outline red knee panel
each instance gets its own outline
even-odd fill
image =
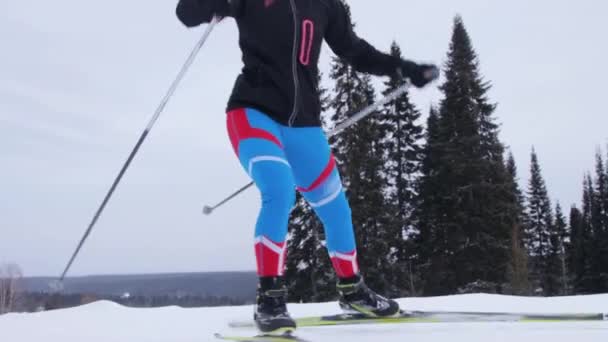
[[[336,163],[333,154],[330,154],[330,157],[327,165],[320,175],[310,186],[306,188],[298,187],[298,191],[303,192],[309,192],[314,190],[320,186],[325,180],[327,180],[335,168],[336,167]]]

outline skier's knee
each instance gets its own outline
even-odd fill
[[[295,190],[292,183],[285,182],[285,183],[278,181],[270,186],[266,187],[262,192],[262,205],[266,207],[271,207],[275,210],[278,210],[282,212],[290,212],[295,203]]]

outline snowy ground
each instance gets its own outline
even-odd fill
[[[229,321],[250,319],[252,315],[252,306],[186,309],[174,307],[155,309],[135,309],[123,307],[110,302],[99,302],[77,308],[32,314],[11,314],[0,317],[0,342],[33,342],[50,341],[73,342],[190,342],[214,341],[213,332],[229,334],[250,335],[255,331],[244,329],[231,329],[226,326]],[[498,341],[575,342],[608,341],[608,322],[570,322],[570,323],[430,323],[390,325],[302,328],[298,330],[298,335],[313,342],[411,341],[422,342]],[[608,312],[608,295],[547,298],[527,298],[487,295],[464,295],[432,298],[411,298],[399,300],[402,308],[416,310],[483,311],[558,313]],[[305,316],[337,313],[336,303],[306,305],[289,305],[292,316]]]

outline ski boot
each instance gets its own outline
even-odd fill
[[[396,315],[399,311],[399,306],[396,301],[383,297],[368,288],[361,276],[358,275],[351,278],[345,279],[340,279],[337,286],[340,297],[339,302],[340,306],[345,312],[362,314],[367,317],[388,317]]]
[[[286,303],[287,299],[287,289],[283,283],[283,279],[279,277],[262,277],[259,282],[257,292],[257,296],[254,317],[255,324],[260,332],[265,335],[290,335],[296,330],[296,322],[292,319],[287,311]]]

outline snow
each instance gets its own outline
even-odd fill
[[[231,329],[226,325],[230,321],[240,321],[250,319],[252,315],[252,306],[208,308],[185,308],[171,307],[148,309],[127,308],[111,302],[102,301],[71,309],[27,314],[11,314],[0,316],[0,341],[31,342],[49,341],[80,342],[190,342],[215,341],[213,333],[218,332],[231,335],[250,335],[256,332],[251,329]],[[387,325],[370,325],[304,328],[298,330],[298,336],[314,342],[410,341],[421,342],[523,341],[580,342],[608,341],[608,321],[600,322],[518,323],[431,323]],[[608,295],[602,295],[544,298],[529,298],[479,294],[424,298],[408,298],[399,300],[402,308],[411,310],[488,311],[542,313],[563,313],[608,312]],[[290,304],[290,311],[294,317],[338,313],[337,303],[317,304]]]

